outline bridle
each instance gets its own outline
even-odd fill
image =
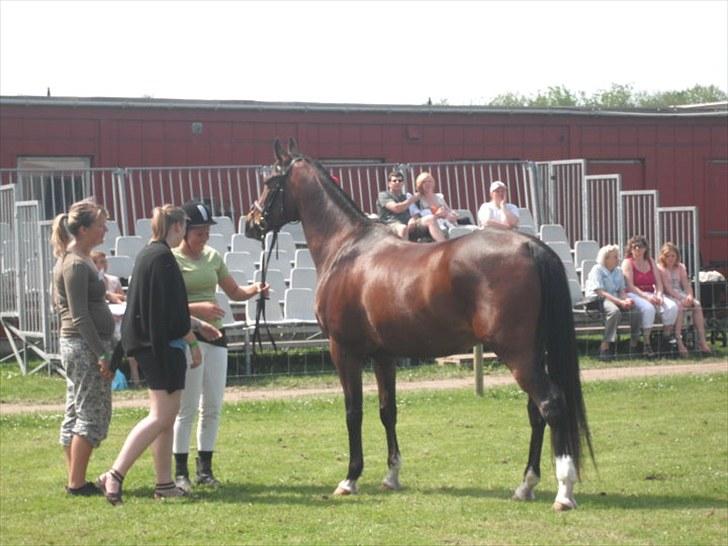
[[[298,161],[305,160],[301,155],[293,158],[284,170],[280,165],[275,165],[273,169],[279,172],[265,183],[270,187],[273,182],[276,184],[266,198],[262,207],[257,199],[252,205],[260,214],[260,219],[257,223],[259,229],[267,234],[267,226],[275,207],[278,206],[279,217],[282,217],[284,210],[284,198],[285,184],[292,168]],[[254,351],[256,342],[262,352],[262,336],[260,332],[261,317],[265,325],[266,331],[275,351],[278,350],[266,319],[265,308],[266,298],[261,294],[256,302],[256,316],[252,342]],[[278,250],[277,244],[278,234],[283,224],[271,228],[273,234],[268,252],[263,255],[263,261],[261,265],[261,275],[260,282],[265,285],[269,263],[274,248]]]

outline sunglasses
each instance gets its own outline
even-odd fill
[[[638,243],[639,244],[633,244],[632,247],[634,249],[642,249],[646,248],[646,246]]]

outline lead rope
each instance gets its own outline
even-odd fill
[[[262,336],[260,330],[260,322],[262,317],[269,338],[272,344],[274,351],[277,351],[277,347],[267,322],[265,311],[266,299],[261,292],[256,303],[256,317],[252,343],[253,347],[253,353],[255,356],[255,350],[256,340],[261,351],[263,350],[262,341]],[[267,271],[271,255],[275,247],[277,252],[277,246],[278,228],[273,233],[269,250],[263,256],[263,262],[261,265],[261,282],[263,285],[266,283]]]

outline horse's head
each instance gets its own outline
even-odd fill
[[[295,140],[291,138],[288,144],[288,150],[283,149],[278,139],[275,140],[274,147],[276,161],[272,166],[263,184],[263,190],[246,217],[245,233],[247,237],[262,240],[267,232],[280,229],[285,224],[298,218],[294,204],[287,194],[290,170],[297,161],[303,158],[297,148]]]

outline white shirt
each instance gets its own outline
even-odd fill
[[[483,227],[489,219],[493,219],[507,225],[507,221],[504,210],[497,208],[492,200],[483,204],[479,209],[477,214],[479,226]],[[518,209],[514,204],[507,203],[503,206],[518,219],[519,215]]]

